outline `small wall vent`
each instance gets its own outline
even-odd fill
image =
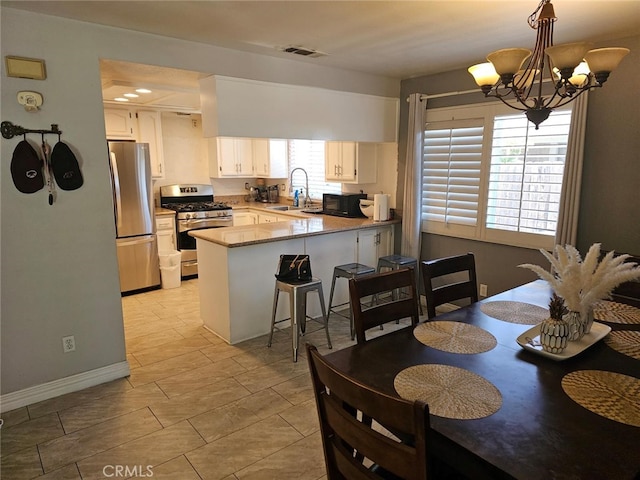
[[[315,58],[328,55],[326,53],[304,47],[298,46],[288,46],[286,47],[282,47],[280,50],[286,53],[290,53],[294,54],[308,57]]]

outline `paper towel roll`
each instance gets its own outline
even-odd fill
[[[385,221],[389,219],[389,202],[390,196],[386,194],[374,194],[374,214],[373,221]]]

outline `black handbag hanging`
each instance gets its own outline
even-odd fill
[[[287,282],[304,281],[308,281],[312,279],[309,255],[289,255],[285,254],[280,256],[277,273],[274,275],[278,280]]]

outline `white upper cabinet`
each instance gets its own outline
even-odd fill
[[[161,114],[159,111],[146,110],[138,110],[130,108],[104,107],[106,137],[109,140],[132,140],[138,142],[149,144],[152,177],[161,179],[164,175],[164,153],[162,139]]]
[[[375,183],[377,175],[377,151],[375,143],[365,142],[329,141],[325,143],[325,180],[346,183],[361,184],[368,183]]]
[[[138,110],[136,113],[137,118],[138,138],[138,142],[149,144],[149,149],[150,155],[152,176],[158,178],[164,176],[164,153],[162,136],[161,113],[157,111]]]
[[[287,147],[286,140],[276,139],[249,138],[237,137],[218,137],[209,141],[209,154],[210,176],[215,178],[230,177],[254,177],[287,178]]]
[[[104,108],[106,135],[108,140],[136,140],[137,134],[137,122],[135,116],[135,112],[127,108]]]
[[[215,152],[210,152],[214,158],[214,163],[210,165],[210,175],[213,177],[245,177],[253,175],[253,148],[252,139],[248,138],[222,137],[218,137],[216,144]]]
[[[288,165],[287,140],[281,139],[275,139],[253,138],[254,172],[256,177],[277,178],[288,178]]]

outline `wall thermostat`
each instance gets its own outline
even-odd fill
[[[20,91],[17,95],[17,99],[19,104],[24,106],[26,111],[33,112],[37,111],[43,102],[43,98],[41,94],[36,92],[30,91]]]

